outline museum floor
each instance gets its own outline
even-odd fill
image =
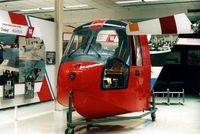
[[[155,122],[152,122],[150,116],[147,116],[141,119],[105,124],[99,127],[92,128],[87,132],[85,128],[80,129],[74,133],[81,134],[200,134],[200,97],[191,97],[186,96],[185,105],[157,105],[158,109],[157,114],[157,118]],[[53,101],[40,104],[32,105],[25,107],[18,108],[17,113],[17,121],[13,121],[14,115],[14,109],[0,110],[0,134],[64,134],[66,126],[66,120],[65,111],[53,111],[54,105]],[[76,118],[82,118],[77,114],[75,114]],[[39,113],[39,115],[35,116]]]

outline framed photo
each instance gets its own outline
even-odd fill
[[[55,62],[56,58],[55,60],[56,53],[53,51],[47,51],[46,54],[46,64],[49,65],[55,65]]]
[[[34,98],[34,81],[26,81],[25,84],[25,91],[24,98],[26,99],[30,99]]]

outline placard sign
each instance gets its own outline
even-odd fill
[[[24,98],[26,99],[30,99],[34,98],[34,81],[30,80],[29,80],[25,82],[25,91]]]
[[[3,91],[3,99],[13,99],[14,97],[14,81],[12,79],[8,79],[7,81],[6,79],[4,84]]]
[[[25,36],[32,37],[32,36],[34,29],[35,28],[31,27],[19,25],[14,24],[0,23],[0,33],[11,34]]]

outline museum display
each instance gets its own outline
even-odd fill
[[[148,40],[146,34],[170,34],[193,33],[191,27],[191,23],[185,14],[177,14],[179,15],[170,16],[144,22],[134,23],[127,24],[123,22],[111,20],[99,20],[85,24],[75,29],[67,47],[64,55],[62,58],[58,75],[57,98],[58,102],[63,105],[69,107],[67,114],[68,130],[67,128],[65,134],[73,134],[77,124],[88,125],[95,124],[98,118],[108,117],[121,114],[149,110],[148,114],[151,114],[152,119],[154,122],[156,109],[154,105],[154,96],[152,106],[150,104],[150,100],[153,90],[151,90],[150,80],[152,75],[150,56],[150,51],[151,47],[155,51],[170,51],[170,44],[165,49],[159,49],[148,45]],[[86,118],[86,121],[74,122],[72,116],[72,110],[73,112],[72,104],[77,112]],[[112,118],[108,121],[125,120],[124,118],[116,119]],[[97,121],[99,123],[106,122],[104,119]],[[154,26],[154,30],[147,28],[150,26]],[[183,26],[178,26],[181,22]],[[180,20],[184,20],[183,24]],[[145,28],[145,24],[149,26]],[[129,117],[129,119],[133,119],[133,117]],[[160,26],[157,25],[159,21]]]
[[[51,67],[46,68],[46,52],[45,47],[48,46],[49,51],[54,51],[54,36],[53,32],[54,28],[54,23],[52,22],[20,14],[0,10],[1,17],[0,18],[0,109],[1,109],[34,103],[52,100],[54,95],[51,85],[52,77],[48,78],[49,68],[51,71]],[[9,72],[9,78],[12,80],[5,81],[5,74]],[[33,78],[29,79],[30,75]],[[48,32],[47,37],[46,33]]]
[[[1,58],[0,70],[1,74],[0,79],[0,84],[3,85],[3,99],[13,99],[15,95],[15,84],[25,84],[25,90],[24,95],[25,99],[29,99],[34,98],[34,83],[37,82],[41,82],[43,79],[45,71],[45,56],[44,51],[45,53],[44,41],[39,38],[32,38],[22,37],[15,35],[4,34],[0,34],[1,45],[0,52],[0,60]]]

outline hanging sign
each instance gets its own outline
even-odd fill
[[[34,29],[34,27],[30,27],[21,25],[12,24],[2,23],[0,21],[0,33],[10,34],[19,35],[23,36],[32,37]]]

